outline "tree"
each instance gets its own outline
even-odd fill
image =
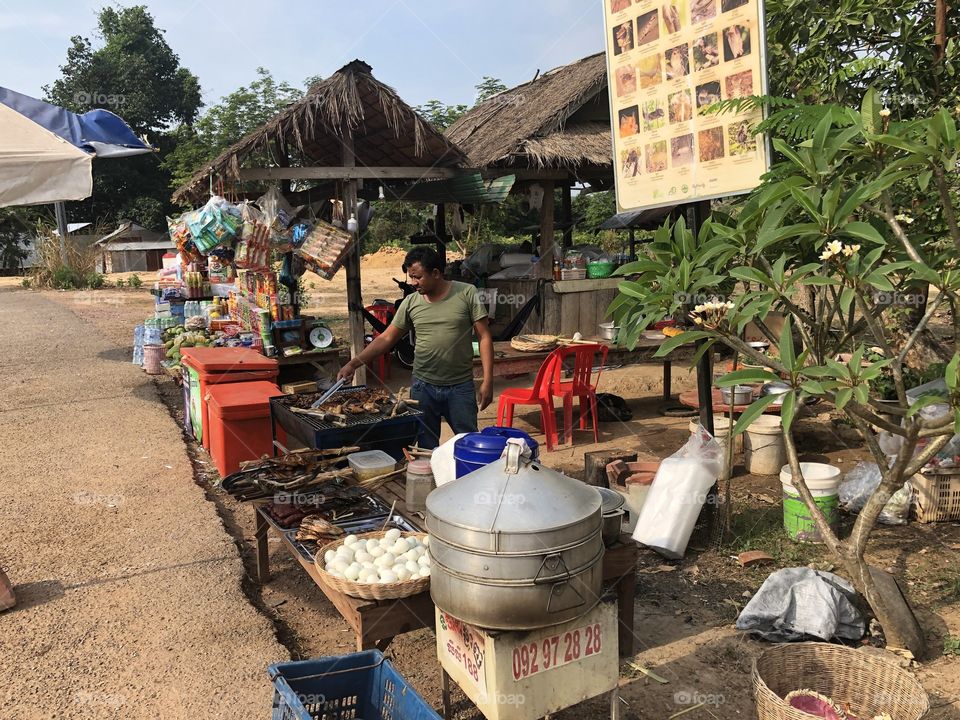
[[[498,79],[488,76],[483,76],[481,82],[475,86],[477,93],[475,105],[479,104],[493,96],[507,90],[507,86]]]
[[[451,105],[447,105],[439,100],[433,99],[424,104],[413,108],[416,112],[433,125],[435,129],[441,132],[458,120],[467,110],[467,106],[463,104]]]
[[[202,102],[199,81],[191,72],[182,66],[144,5],[127,8],[106,7],[98,13],[98,27],[102,45],[96,49],[88,38],[73,36],[62,71],[62,76],[44,89],[47,100],[79,113],[103,107],[118,114],[137,132],[146,134],[150,142],[160,148],[159,156],[143,156],[94,162],[94,193],[90,200],[67,205],[72,218],[99,221],[114,224],[126,216],[156,230],[163,227],[163,214],[169,207],[169,175],[161,160],[175,147],[177,135],[168,131],[172,125],[194,122]]]
[[[867,91],[860,111],[846,109],[838,121],[835,113],[825,115],[810,137],[792,145],[776,138],[773,145],[783,159],[747,199],[734,222],[706,222],[696,236],[680,221],[657,232],[649,257],[619,269],[619,274],[632,275],[611,307],[625,342],[632,347],[645,329],[665,315],[687,316],[697,327],[665,342],[659,355],[687,342],[703,342],[701,352],[721,342],[765,369],[730,372],[719,381],[720,386],[785,379],[791,389],[781,400],[784,436],[795,485],[826,543],[880,621],[890,645],[922,652],[923,638],[898,593],[884,588],[884,575],[865,562],[866,545],[883,507],[893,493],[935,456],[960,428],[960,332],[950,342],[952,359],[945,371],[946,391],[910,401],[904,376],[907,357],[939,308],[949,308],[955,324],[960,316],[960,275],[955,264],[960,242],[956,202],[947,181],[960,151],[960,136],[955,119],[946,108],[911,122],[892,122],[876,91]],[[883,478],[859,515],[848,538],[840,538],[831,527],[802,479],[794,423],[799,409],[810,396],[830,402],[861,432]],[[939,292],[915,330],[890,320],[899,298],[921,279]],[[912,228],[911,207],[937,213],[946,229],[947,247],[939,251]],[[740,333],[752,320],[780,352],[775,359],[744,343]],[[892,374],[897,401],[882,405],[871,384],[884,372]],[[739,434],[776,398],[767,395],[744,411],[733,430]],[[788,315],[781,335],[770,333],[765,320],[773,309]],[[814,291],[813,312],[800,306],[796,298],[807,287]],[[905,209],[894,202],[897,197],[913,198]],[[899,422],[887,421],[880,413],[894,414]],[[877,360],[867,361],[872,348],[877,348]],[[875,427],[889,434],[881,443]],[[707,296],[693,306],[690,297]]]
[[[278,83],[267,69],[258,66],[256,80],[223,97],[219,103],[210,107],[196,123],[180,125],[174,132],[177,142],[176,150],[165,159],[164,166],[171,174],[171,186],[175,188],[180,186],[204,163],[214,158],[225,149],[274,117],[289,104],[301,98],[304,92],[284,82]],[[319,81],[319,77],[306,78],[309,84]]]
[[[18,269],[28,255],[28,244],[36,227],[34,217],[36,213],[27,208],[17,208],[7,207],[0,209],[0,268],[7,269]]]

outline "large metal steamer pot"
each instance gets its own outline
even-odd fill
[[[501,630],[533,629],[565,622],[590,611],[600,599],[603,553],[601,499],[596,490],[521,456],[522,445],[510,441],[504,458],[432,491],[426,501],[426,523],[430,538],[432,600],[441,610],[478,627]]]

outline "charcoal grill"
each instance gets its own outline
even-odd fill
[[[403,456],[403,449],[415,442],[420,428],[422,412],[411,408],[392,417],[385,417],[381,414],[361,413],[346,415],[346,420],[341,423],[330,422],[308,414],[293,413],[292,409],[298,396],[282,396],[271,398],[270,404],[275,434],[277,425],[305,446],[316,449],[329,449],[347,446],[358,446],[363,450],[383,450],[399,461]],[[365,385],[341,389],[327,402],[341,402],[349,399],[350,395],[366,390]],[[300,401],[316,399],[320,394],[299,395]]]

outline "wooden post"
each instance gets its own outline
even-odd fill
[[[434,227],[435,230],[437,251],[443,260],[444,269],[446,265],[446,247],[445,243],[446,237],[445,212],[445,203],[437,203],[436,208],[436,215]]]
[[[542,278],[548,278],[552,277],[554,249],[554,220],[555,216],[554,181],[544,179],[541,183],[543,187],[543,196],[540,213],[540,241],[539,254],[540,260],[536,275]]]
[[[355,357],[364,349],[364,319],[361,311],[362,303],[362,295],[360,269],[361,255],[360,238],[358,233],[353,244],[353,248],[345,260],[350,343],[351,347],[351,357]],[[348,221],[351,215],[356,213],[357,195],[356,180],[348,180],[343,184],[344,220]],[[350,168],[355,166],[354,146],[352,132],[346,127],[343,137],[343,167]],[[355,374],[355,383],[362,385],[367,383],[366,366],[360,365]]]
[[[572,245],[572,197],[571,186],[569,183],[565,183],[562,188],[562,218],[564,225],[562,247],[567,248]]]

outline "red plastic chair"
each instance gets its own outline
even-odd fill
[[[559,348],[556,352],[558,356],[554,369],[553,379],[550,384],[551,402],[553,397],[560,397],[563,401],[563,423],[566,444],[573,444],[572,406],[574,397],[579,399],[579,429],[585,430],[587,417],[591,419],[595,442],[599,442],[596,391],[601,373],[607,359],[608,347],[602,344],[578,344]],[[562,380],[564,361],[573,356],[573,370],[570,380]],[[599,367],[595,378],[591,378],[595,366]],[[599,366],[596,361],[598,351],[600,355]]]
[[[539,405],[541,410],[541,421],[546,440],[547,451],[551,451],[559,443],[550,384],[556,373],[556,365],[559,360],[560,348],[553,351],[545,358],[538,371],[532,388],[509,388],[499,393],[497,426],[512,427],[514,405]]]

